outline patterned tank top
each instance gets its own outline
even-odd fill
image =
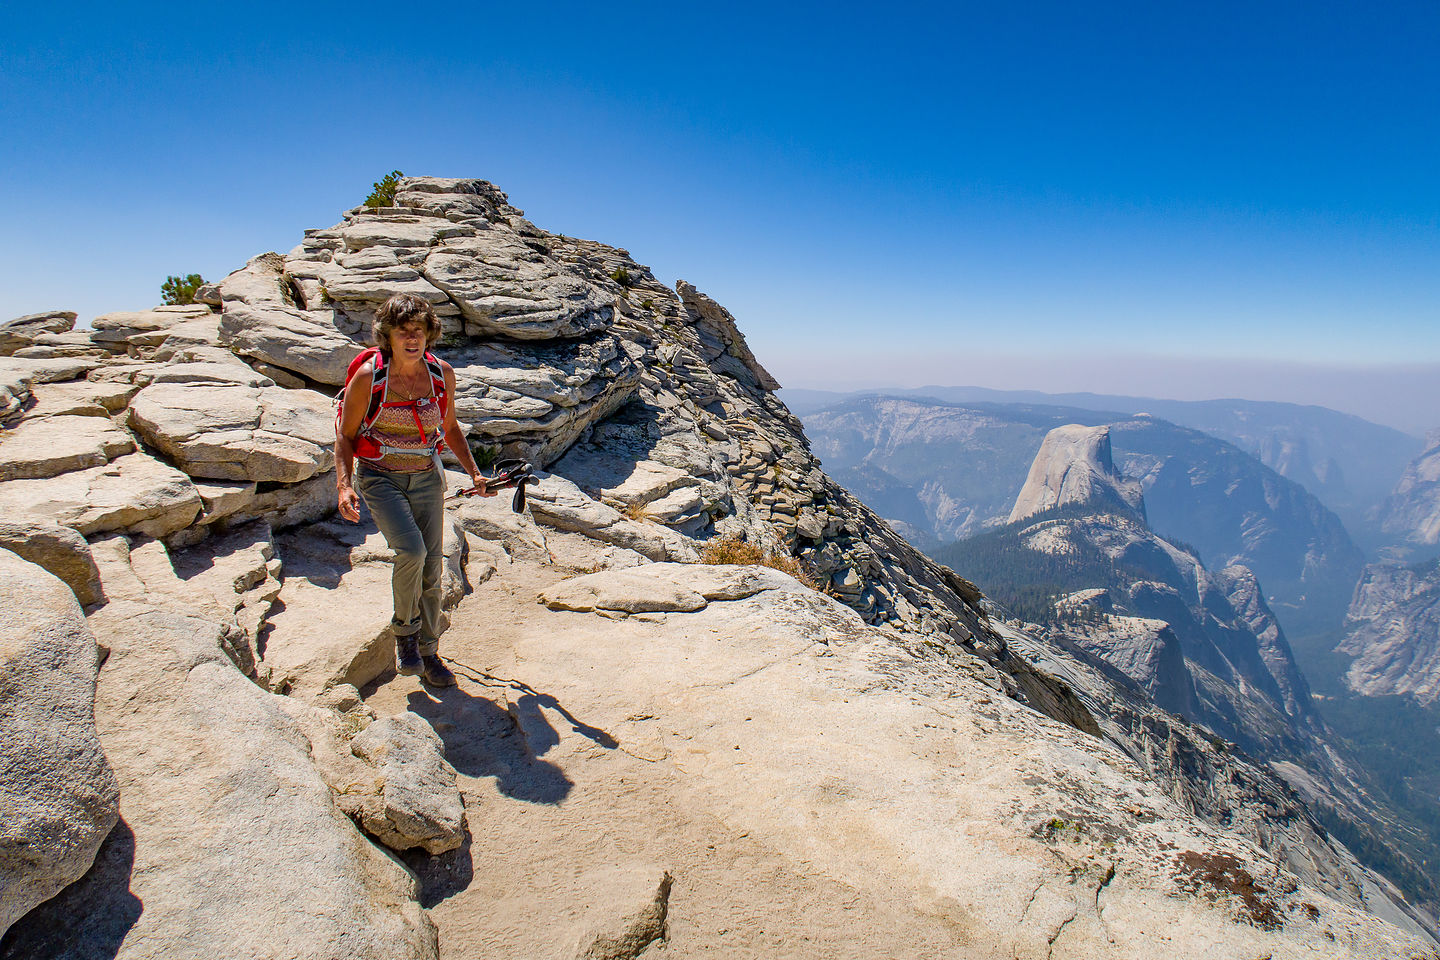
[[[432,469],[436,463],[435,447],[443,428],[442,407],[435,397],[433,381],[430,396],[410,401],[390,401],[389,396],[389,382],[387,377],[384,400],[365,434],[380,445],[383,455],[377,459],[362,459],[367,465],[388,471],[410,473]]]

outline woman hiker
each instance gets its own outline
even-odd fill
[[[441,610],[445,481],[438,450],[442,439],[456,455],[480,495],[493,496],[477,467],[454,413],[455,377],[451,366],[427,353],[442,331],[431,304],[418,296],[403,294],[391,297],[377,310],[372,335],[378,353],[356,368],[346,385],[337,425],[336,465],[339,513],[349,521],[358,522],[361,497],[395,555],[392,582],[394,608],[392,626],[397,648],[397,674],[417,675],[433,686],[453,686],[454,675],[438,656]],[[359,466],[352,479],[353,460],[359,458]]]

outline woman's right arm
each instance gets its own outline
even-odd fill
[[[360,500],[352,484],[355,452],[355,441],[369,406],[373,380],[373,363],[367,363],[358,370],[346,388],[336,438],[335,457],[338,509],[343,518],[358,523]]]

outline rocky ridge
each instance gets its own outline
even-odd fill
[[[1231,781],[1260,785],[1221,796],[1177,759],[1204,737],[1184,728],[1156,741],[1153,706],[1124,727],[1102,681],[1056,659],[1058,674],[1037,668],[1046,644],[990,625],[971,584],[919,554],[825,474],[728,312],[685,282],[666,289],[621,249],[541,232],[485,182],[407,178],[392,208],[358,209],[285,255],[264,254],[201,295],[204,305],[105,315],[84,333],[55,320],[6,325],[0,379],[7,429],[0,437],[0,499],[21,543],[42,545],[14,563],[43,567],[87,600],[86,628],[110,652],[96,678],[92,716],[119,789],[118,820],[84,878],[14,925],[0,956],[170,956],[208,946],[259,956],[422,957],[441,950],[418,880],[374,845],[452,851],[480,780],[508,784],[506,768],[466,765],[444,728],[400,730],[356,691],[385,676],[389,657],[384,615],[366,619],[386,592],[388,552],[373,528],[335,523],[328,415],[333,394],[383,298],[402,290],[428,297],[445,319],[460,415],[488,455],[524,455],[551,468],[524,516],[494,502],[457,504],[447,534],[447,605],[456,613],[514,585],[613,571],[610,579],[529,590],[562,610],[525,617],[587,617],[577,632],[560,621],[523,646],[529,663],[608,717],[623,675],[588,689],[571,673],[588,641],[652,630],[654,682],[693,693],[663,708],[682,797],[716,795],[719,821],[759,824],[762,852],[793,865],[855,829],[872,838],[860,850],[919,849],[883,825],[963,815],[966,803],[907,808],[934,790],[858,798],[893,761],[864,749],[894,739],[867,722],[871,691],[895,692],[879,715],[918,731],[976,703],[977,756],[1006,757],[1022,742],[1040,751],[985,792],[983,821],[1026,866],[993,880],[995,897],[968,880],[960,850],[933,879],[878,852],[821,864],[823,876],[879,898],[866,873],[943,890],[944,908],[977,951],[1156,953],[1153,919],[1238,955],[1293,941],[1341,956],[1428,948],[1426,935],[1395,906],[1396,897],[1322,834],[1262,770],[1230,759]],[[753,771],[685,759],[721,706],[751,676],[792,645],[793,679],[823,702],[853,692],[857,710],[815,717],[816,728],[854,730],[854,744],[772,757]],[[762,571],[687,569],[681,584],[668,571],[724,537],[742,538],[803,560],[830,598]],[[591,954],[663,935],[671,874],[663,869],[618,933],[603,923],[559,955]],[[826,796],[840,803],[834,826],[780,827],[746,804],[757,771],[800,811]],[[1022,782],[1082,783],[1102,773],[1103,784],[1072,818],[1050,794],[1016,808]],[[960,759],[907,750],[915,774],[947,797]],[[517,705],[514,723],[531,747],[514,762],[535,772],[543,733]],[[33,438],[75,417],[97,420],[51,452]],[[664,652],[684,642],[706,670],[676,677]],[[755,712],[740,722],[780,739],[789,717]],[[813,780],[814,794],[781,789],[797,768]],[[1073,821],[1084,844],[1055,862]],[[553,777],[524,802],[555,803]],[[1136,814],[1105,800],[1111,793],[1137,797]],[[849,771],[834,766],[842,756],[869,757]]]

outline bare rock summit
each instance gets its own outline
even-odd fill
[[[1012,523],[1044,511],[1074,505],[1103,505],[1144,516],[1144,507],[1139,485],[1122,477],[1115,468],[1111,451],[1110,430],[1108,426],[1095,427],[1072,424],[1052,429],[1046,436],[1008,518]]]

